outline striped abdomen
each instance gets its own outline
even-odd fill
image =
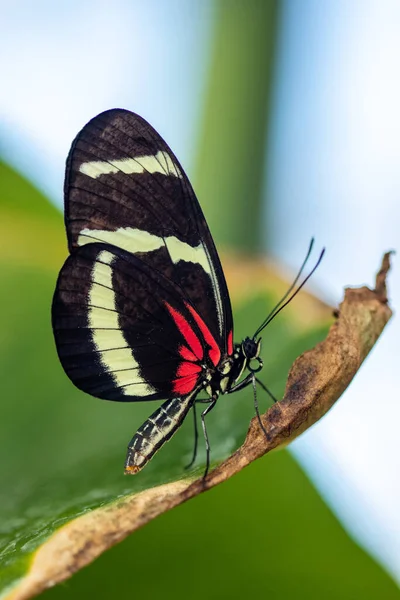
[[[163,403],[143,424],[138,430],[132,439],[129,445],[125,465],[125,474],[134,474],[141,470],[149,461],[165,442],[169,440],[182,423],[192,405],[195,394],[193,391],[191,394],[183,398],[176,398],[170,399]]]

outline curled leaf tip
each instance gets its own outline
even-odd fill
[[[390,259],[392,254],[396,254],[393,250],[385,253],[382,259],[381,266],[376,276],[375,287],[375,292],[380,298],[382,302],[388,302],[387,294],[387,290],[386,281],[388,272],[391,266]]]

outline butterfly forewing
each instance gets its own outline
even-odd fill
[[[96,242],[110,244],[132,253],[182,289],[182,293],[193,306],[204,321],[223,352],[227,352],[227,337],[232,328],[232,318],[229,297],[221,265],[212,239],[200,207],[183,169],[166,143],[146,121],[134,113],[119,109],[113,109],[97,116],[84,127],[75,140],[68,158],[65,186],[65,218],[70,251],[74,252],[77,247]],[[154,286],[152,294],[163,294]]]
[[[215,368],[225,352],[231,353],[232,319],[230,303],[222,268],[201,209],[183,169],[167,145],[151,126],[139,116],[124,110],[114,109],[98,115],[84,127],[73,143],[67,162],[65,189],[65,218],[70,255],[60,273],[53,302],[53,325],[59,357],[67,374],[80,389],[101,398],[124,401],[148,400],[192,395],[201,384],[205,364]]]

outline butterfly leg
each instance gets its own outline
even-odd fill
[[[208,435],[205,420],[206,415],[213,409],[217,401],[218,400],[214,397],[208,400],[209,404],[201,414],[202,427],[206,445],[206,467],[205,471],[203,475],[203,479],[204,481],[209,471],[210,463],[210,447]]]
[[[269,441],[270,437],[267,432],[262,422],[259,410],[257,395],[256,390],[256,378],[253,372],[252,375],[252,382],[254,401],[254,405],[256,414],[259,424],[261,428],[264,433],[266,440]]]
[[[229,389],[229,393],[231,393],[243,389],[252,383],[253,390],[254,406],[256,414],[260,427],[264,433],[265,436],[268,442],[270,440],[269,436],[262,422],[259,410],[257,395],[256,390],[256,382],[260,383],[260,384],[267,392],[267,388],[258,380],[253,372],[246,376],[244,380],[233,386]]]
[[[193,407],[194,423],[194,437],[195,437],[193,454],[191,462],[187,465],[186,464],[185,469],[190,469],[196,460],[198,447],[198,431],[197,420],[196,409],[196,405],[197,404],[193,403]]]
[[[261,380],[256,377],[256,381],[262,388],[270,397],[274,403],[277,403],[279,401],[265,385]]]

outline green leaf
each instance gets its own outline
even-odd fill
[[[0,222],[12,228],[13,249],[25,244],[25,255],[18,251],[11,262],[12,249],[1,247],[0,260],[3,293],[0,297],[2,320],[0,351],[2,370],[2,401],[0,407],[0,513],[1,535],[0,589],[7,598],[27,598],[65,577],[93,557],[90,550],[100,542],[102,550],[122,539],[132,525],[137,497],[143,504],[141,518],[157,513],[149,498],[158,492],[148,488],[186,476],[175,489],[184,489],[204,469],[204,452],[195,471],[187,476],[182,468],[192,453],[193,436],[191,419],[140,474],[130,478],[123,475],[125,447],[134,431],[153,409],[153,404],[123,404],[99,401],[76,390],[64,374],[57,360],[50,324],[51,298],[57,274],[51,255],[63,256],[65,245],[61,216],[10,168],[3,167],[0,182],[0,199],[16,186],[19,191],[12,204],[0,200]],[[168,567],[173,570],[173,580],[193,584],[193,569],[203,582],[209,567],[217,574],[213,552],[222,560],[219,567],[231,581],[215,583],[215,596],[225,589],[258,589],[295,591],[299,586],[311,592],[324,589],[327,577],[332,590],[323,597],[361,597],[395,598],[398,591],[381,569],[349,539],[287,452],[263,461],[225,486],[174,511],[138,533],[102,561],[112,570],[101,579],[116,577],[112,590],[122,586],[118,573],[131,559],[135,590],[153,589],[153,593],[177,595],[174,586],[168,591]],[[264,354],[267,364],[265,380],[276,395],[281,396],[288,368],[300,349],[310,348],[326,331],[326,312],[305,296],[301,316],[318,306],[320,316],[312,326],[305,327],[293,309],[272,324],[265,337]],[[220,462],[241,444],[244,439],[253,410],[252,395],[244,392],[220,400],[209,422],[213,461]],[[280,292],[281,282],[268,291],[260,276],[248,292],[241,291],[235,310],[237,338],[254,329]],[[52,560],[54,548],[61,548],[71,529],[81,533],[80,559],[62,564],[62,556]],[[84,593],[86,583],[103,563],[99,562],[77,579],[77,594]],[[233,275],[233,291],[246,274],[238,269]],[[38,559],[47,553],[47,564],[53,569],[51,578]],[[105,522],[113,524],[113,534],[101,534]],[[62,594],[69,590],[59,589],[47,594]],[[34,247],[26,246],[26,238],[34,240]],[[195,584],[192,597],[201,592]],[[229,565],[235,559],[234,574]],[[135,495],[145,489],[147,496]]]
[[[67,256],[67,245],[63,238],[63,219],[59,212],[44,195],[31,186],[27,186],[26,181],[8,165],[0,161],[0,208],[1,212],[0,237],[1,262],[10,267],[15,266],[19,268],[25,265],[32,267],[36,266],[41,269],[49,269],[53,272]]]
[[[50,590],[43,595],[43,600],[82,600],[89,597],[106,598],[160,598],[164,600],[186,598],[191,600],[255,598],[320,600],[399,599],[399,591],[388,575],[349,538],[287,451],[281,451],[257,461],[221,486],[159,517],[102,556],[63,585]]]

